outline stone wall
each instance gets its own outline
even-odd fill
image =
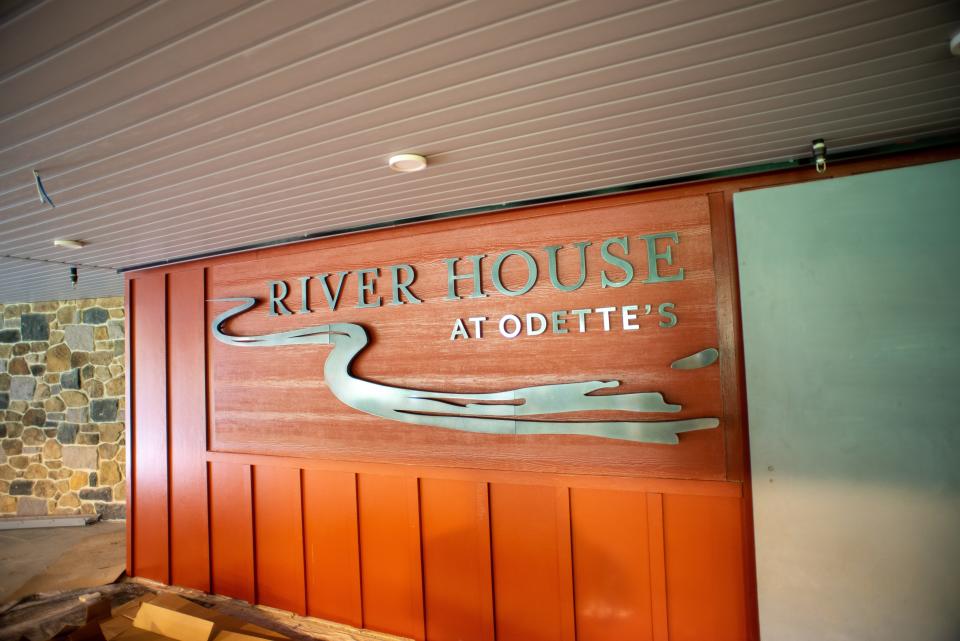
[[[0,428],[0,515],[99,514],[106,520],[125,519],[125,433],[123,419],[125,402],[123,298],[82,300],[0,305],[0,418],[4,419]]]

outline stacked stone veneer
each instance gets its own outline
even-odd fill
[[[123,418],[125,399],[123,298],[96,299],[0,305],[0,416],[3,420],[0,429],[0,515],[101,514],[103,519],[125,519],[125,436]]]

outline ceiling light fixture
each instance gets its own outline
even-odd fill
[[[392,156],[389,160],[389,165],[392,170],[405,173],[414,172],[422,170],[427,166],[428,162],[426,157],[416,154],[405,153]]]
[[[58,247],[73,249],[80,249],[84,247],[87,243],[81,240],[63,239],[54,239],[54,245]]]
[[[953,55],[960,57],[960,30],[951,37],[950,42],[950,50]]]

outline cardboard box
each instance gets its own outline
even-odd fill
[[[98,595],[96,597],[87,599],[81,597],[81,602],[84,603],[86,610],[86,623],[96,622],[111,617],[111,608],[109,599],[104,598]]]
[[[160,593],[143,602],[166,609],[178,612],[198,618],[210,620],[217,614],[213,609],[204,607],[182,597],[169,593]]]
[[[133,628],[133,619],[118,615],[99,623],[100,629],[105,641],[112,641],[121,634],[132,628]]]
[[[288,637],[282,634],[255,624],[238,619],[224,612],[215,606],[214,609],[215,613],[214,620],[217,632],[229,632],[243,635],[254,638],[258,641],[289,641]],[[243,641],[238,638],[233,641]],[[220,641],[227,641],[227,639],[220,639]]]
[[[88,621],[84,625],[69,632],[58,634],[55,638],[60,641],[106,641],[101,631],[98,621]]]
[[[161,593],[138,598],[113,609],[112,618],[100,621],[99,626],[103,641],[290,641],[286,636],[255,624],[244,621],[214,608],[206,608],[174,594]]]
[[[235,631],[223,630],[218,632],[214,638],[214,641],[264,641],[264,638],[260,636],[256,636]]]
[[[169,638],[162,635],[132,627],[131,623],[131,627],[127,630],[114,637],[114,641],[171,641]]]
[[[162,594],[153,600],[142,604],[133,622],[135,628],[149,632],[156,633],[177,641],[209,641],[213,635],[214,623],[207,618],[207,610],[182,598],[167,594]]]
[[[132,622],[136,615],[142,603],[151,601],[158,595],[152,594],[148,594],[141,597],[136,598],[112,609],[111,613],[112,617],[122,617],[127,618]]]

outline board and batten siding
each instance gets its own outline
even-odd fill
[[[329,238],[126,274],[131,438],[128,573],[424,641],[756,640],[756,594],[732,199],[737,190],[820,178],[811,169],[658,190]],[[657,391],[684,408],[679,417],[718,416],[720,427],[681,435],[679,445],[633,443],[593,437],[486,435],[408,425],[357,412],[335,400],[322,380],[323,346],[235,349],[214,340],[208,325],[227,305],[212,298],[266,295],[266,281],[283,277],[297,294],[296,276],[401,263],[417,267],[416,293],[425,303],[356,310],[351,299],[330,313],[317,290],[310,293],[311,315],[267,316],[263,303],[229,325],[238,334],[272,332],[337,320],[366,323],[374,329],[369,349],[354,362],[355,375],[411,388],[478,392],[569,380],[622,380],[624,391]],[[688,269],[682,283],[641,284],[642,273],[628,287],[600,289],[598,253],[588,254],[588,277],[582,292],[559,292],[549,286],[544,253],[535,254],[542,273],[536,286],[524,297],[499,297],[485,280],[489,298],[447,301],[443,257],[499,253],[590,240],[596,253],[603,238],[677,230],[674,265]],[[676,302],[679,323],[668,331],[641,322],[641,330],[538,336],[449,341],[453,318],[666,301]],[[720,348],[720,363],[681,375],[667,366],[673,359],[712,346]],[[829,168],[827,177],[941,158],[935,152]],[[504,263],[504,283],[513,289],[523,282],[522,261]],[[628,256],[639,272],[645,266],[640,246]],[[577,275],[560,268],[563,283]]]

